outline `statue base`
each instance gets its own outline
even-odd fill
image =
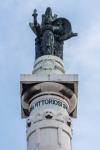
[[[63,60],[56,56],[50,55],[45,55],[43,56],[42,56],[35,60],[34,66],[33,69],[32,74],[42,74],[40,73],[47,74],[61,74],[65,73],[64,68]]]

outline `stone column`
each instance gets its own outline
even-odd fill
[[[26,126],[27,142],[27,150],[71,150],[72,148],[72,130],[71,123],[72,125],[71,117],[76,118],[77,116],[77,106],[78,80],[78,76],[75,74],[65,74],[63,62],[61,59],[55,56],[50,55],[46,55],[41,57],[40,57],[35,61],[32,74],[30,75],[21,75],[20,83],[21,97],[21,112],[22,118],[27,118]]]

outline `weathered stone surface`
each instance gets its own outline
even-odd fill
[[[45,55],[43,56],[42,56],[37,59],[36,60],[34,64],[33,71],[32,73],[35,74],[61,74],[65,72],[64,69],[64,65],[62,60],[58,57],[51,55]]]
[[[20,83],[21,93],[22,113],[22,117],[26,117],[29,116],[29,109],[30,99],[34,97],[34,99],[43,95],[46,95],[50,94],[57,95],[64,98],[65,100],[69,99],[68,102],[70,107],[68,112],[70,113],[72,117],[77,117],[77,103],[78,85],[78,77],[77,75],[73,75],[59,74],[58,75],[56,74],[47,75],[45,74],[42,78],[41,74],[39,75],[35,74],[33,75],[22,75],[21,78]],[[24,112],[27,111],[27,113]]]

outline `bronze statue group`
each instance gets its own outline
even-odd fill
[[[52,11],[50,7],[48,7],[45,12],[46,13],[42,15],[42,21],[40,25],[37,21],[37,17],[38,15],[36,9],[34,11],[32,15],[33,17],[33,23],[29,23],[30,27],[35,34],[36,35],[35,44],[35,59],[36,59],[41,56],[46,55],[53,55],[58,57],[62,59],[63,59],[63,47],[64,41],[69,39],[70,38],[74,36],[77,36],[77,33],[73,33],[72,31],[71,24],[67,19],[63,18],[57,18],[57,15],[52,16]]]

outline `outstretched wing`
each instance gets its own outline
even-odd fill
[[[34,26],[34,24],[33,23],[29,23],[29,25],[31,29],[34,33],[36,32]]]
[[[55,19],[52,23],[54,26],[58,26],[59,28],[57,32],[61,35],[67,34],[71,32],[72,30],[71,23],[69,22],[70,21],[64,18],[59,18]]]
[[[59,18],[55,19],[52,23],[54,26],[58,26],[60,28],[56,30],[55,33],[59,35],[60,35],[59,38],[59,40],[67,40],[71,38],[72,37],[77,36],[77,33],[73,33],[72,30],[71,23],[69,22],[70,21],[64,18]]]
[[[31,29],[37,36],[41,34],[41,29],[39,24],[37,24],[37,27],[36,25],[35,27],[33,23],[29,23],[29,25]]]

